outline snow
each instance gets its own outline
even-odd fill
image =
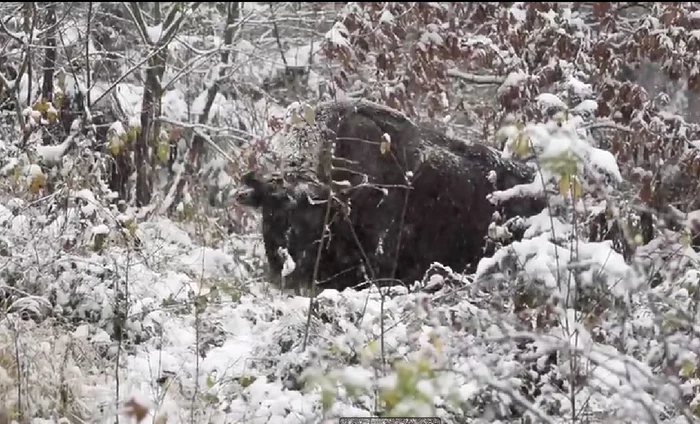
[[[232,277],[242,278],[242,270],[236,265],[236,261],[231,256],[220,251],[209,248],[195,248],[190,251],[182,255],[178,259],[186,269],[198,277],[209,278],[226,275]]]
[[[499,92],[503,92],[511,87],[518,86],[523,82],[527,80],[528,76],[527,72],[521,71],[516,71],[508,74],[505,80],[499,88]]]
[[[553,108],[566,109],[567,106],[557,95],[549,93],[543,93],[537,96],[536,100],[541,107],[548,108],[555,107]]]
[[[595,179],[611,178],[615,182],[622,182],[622,177],[615,157],[608,151],[594,147],[588,140],[589,135],[580,129],[583,123],[580,119],[572,118],[566,121],[558,123],[554,120],[541,123],[530,123],[525,126],[524,133],[532,146],[538,153],[539,161],[559,161],[570,155],[576,158],[578,167],[587,175]],[[502,132],[510,141],[504,150],[504,156],[509,157],[513,154],[512,149],[513,144],[520,133],[513,125],[508,129]],[[545,182],[556,175],[556,170],[548,170],[546,166],[542,177]],[[515,186],[510,192],[516,190]],[[500,196],[494,192],[494,196]]]
[[[393,24],[395,19],[393,15],[389,10],[385,8],[382,12],[382,13],[379,20],[380,23]]]
[[[349,33],[346,27],[340,21],[336,21],[332,28],[327,32],[325,36],[326,40],[335,46],[340,47],[349,47]]]
[[[43,175],[43,171],[42,171],[40,166],[36,164],[31,164],[25,167],[24,175],[26,176],[26,177],[29,182],[38,176],[39,176]]]
[[[591,215],[608,209],[592,193],[595,183],[609,177],[605,190],[624,180],[614,155],[595,146],[590,131],[598,97],[585,74],[576,70],[587,58],[583,52],[579,62],[551,61],[565,76],[552,87],[545,87],[529,106],[571,111],[541,122],[503,127],[503,157],[517,156],[512,143],[524,135],[541,166],[533,182],[490,194],[493,203],[547,193],[548,208],[523,220],[523,239],[497,247],[494,256],[484,258],[471,276],[443,268],[427,277],[427,289],[396,287],[387,296],[374,289],[320,292],[308,330],[309,344],[303,351],[309,298],[285,294],[273,287],[262,270],[266,261],[259,235],[211,237],[204,212],[194,223],[118,210],[107,202],[103,187],[58,181],[59,190],[45,197],[18,192],[12,177],[83,177],[68,143],[43,146],[34,138],[17,158],[5,153],[15,142],[0,140],[0,203],[0,290],[3,296],[23,289],[32,293],[8,300],[9,311],[0,317],[0,389],[8,406],[16,400],[16,388],[21,388],[34,423],[52,423],[71,412],[82,422],[112,423],[130,399],[149,408],[147,423],[165,413],[169,422],[252,423],[335,422],[339,416],[369,417],[382,400],[397,398],[392,415],[439,416],[445,421],[567,423],[574,407],[591,422],[677,422],[679,398],[688,398],[692,409],[700,402],[695,368],[700,347],[694,298],[699,287],[697,252],[671,236],[662,255],[652,246],[640,246],[631,259],[623,257],[610,241],[588,242],[584,233]],[[228,143],[228,122],[246,122],[246,131],[268,142],[271,118],[284,119],[286,110],[302,112],[327,76],[318,68],[309,74],[311,99],[297,97],[288,109],[266,96],[256,101],[224,91],[216,95],[207,125],[226,133],[222,145]],[[236,68],[227,87],[259,86],[285,67],[276,46],[268,52],[243,36],[235,41]],[[163,120],[196,122],[203,111],[207,87],[219,67],[211,67],[193,89],[178,81],[163,96]],[[108,128],[118,138],[138,123],[143,91],[129,76],[115,86],[116,99],[127,115]],[[285,40],[284,56],[290,66],[326,65],[318,56],[319,42]],[[561,34],[587,34],[579,13],[565,7],[539,16]],[[579,200],[559,194],[557,160],[572,160],[584,194]],[[521,68],[498,37],[470,34],[463,43],[501,53],[505,70]],[[200,168],[208,184],[223,190],[237,181],[222,170],[231,165],[222,155]],[[174,56],[203,40],[220,47],[221,36],[181,35],[170,47]],[[339,18],[324,37],[331,46],[350,49],[350,33]],[[481,82],[503,82],[499,89],[522,88],[533,76],[519,70]],[[418,33],[425,43],[442,43],[442,27],[427,22]],[[526,21],[527,4],[516,3],[504,12],[517,28]],[[676,274],[651,285],[645,267],[651,263],[656,269],[673,268]],[[20,384],[3,358],[13,357],[18,348],[24,376]],[[388,6],[371,18],[389,26],[397,23]],[[284,248],[282,276],[288,276],[298,265]],[[488,234],[500,241],[510,234],[503,225],[491,223]],[[677,213],[680,224],[690,228],[700,212]],[[66,93],[85,90],[84,82],[67,77]],[[243,12],[264,13],[269,5],[244,2]],[[110,85],[100,80],[90,90],[94,102]],[[161,41],[163,27],[147,27],[149,42]],[[66,43],[75,43],[83,28],[63,31]],[[110,236],[99,253],[92,248],[95,235]],[[27,77],[20,79],[23,109],[26,105]],[[176,76],[180,63],[164,77],[164,84]],[[194,205],[196,193],[185,193],[184,202]],[[332,393],[333,404],[325,408],[326,391]],[[487,177],[495,186],[499,176],[492,170]],[[33,319],[20,320],[18,310],[30,313]],[[59,401],[68,393],[70,412]],[[348,4],[346,10],[363,10],[358,4]],[[440,93],[442,104],[448,105],[448,94]],[[40,117],[27,106],[25,116]],[[41,85],[31,85],[36,99]],[[79,155],[93,150],[80,146]],[[660,27],[655,17],[645,20]],[[27,163],[33,152],[37,163]]]
[[[511,376],[519,371],[519,362],[513,358],[508,344],[494,344],[494,338],[517,337],[511,322],[498,319],[470,290],[457,297],[447,293],[434,295],[427,310],[424,294],[396,288],[394,295],[383,298],[375,288],[359,291],[324,290],[318,297],[319,316],[331,316],[333,325],[315,324],[308,352],[302,352],[299,345],[306,320],[307,298],[264,295],[261,284],[251,280],[239,256],[227,253],[228,248],[199,246],[190,234],[168,219],[156,218],[138,224],[137,232],[145,259],[131,258],[120,245],[108,243],[104,253],[72,258],[76,270],[68,266],[52,284],[83,278],[114,264],[114,270],[129,270],[130,314],[139,318],[128,323],[130,330],[144,335],[144,340],[122,352],[119,389],[121,402],[131,399],[149,408],[149,416],[168,414],[169,423],[189,422],[192,395],[197,387],[202,397],[195,406],[212,423],[244,422],[269,423],[321,422],[321,387],[334,391],[335,401],[328,413],[334,416],[369,416],[373,386],[389,391],[401,390],[400,375],[420,375],[424,366],[443,368],[447,361],[454,361],[454,372],[418,377],[414,385],[421,399],[403,398],[395,407],[395,413],[450,418],[445,409],[436,406],[456,397],[477,402],[490,387],[507,388],[516,383]],[[556,327],[539,341],[562,350],[570,349],[591,365],[592,387],[603,391],[599,394],[584,389],[577,397],[580,402],[590,396],[596,408],[615,408],[622,417],[635,413],[634,404],[625,405],[618,393],[632,393],[656,384],[650,367],[610,346],[597,343],[583,326]],[[113,408],[116,389],[113,366],[98,351],[114,352],[115,345],[108,333],[110,326],[83,322],[58,342],[24,347],[29,354],[63,356],[70,345],[80,346],[83,355],[69,360],[71,377],[67,381],[81,399],[91,422],[108,422],[124,408]],[[520,253],[527,273],[534,276],[550,275],[547,287],[555,291],[553,246],[536,230],[530,239],[516,243],[480,263],[475,282],[486,276],[486,268],[501,261],[510,250]],[[610,281],[630,277],[630,267],[604,243],[580,245],[578,260],[599,273],[603,268]],[[89,278],[82,283],[96,307],[110,310],[108,282]],[[379,356],[378,339],[383,312],[385,354],[395,366],[384,378],[372,368]],[[187,306],[191,296],[207,296],[209,302],[200,312],[200,346],[207,354],[197,355],[197,318]],[[25,338],[49,337],[45,324],[22,322]],[[292,370],[300,366],[305,369],[304,390],[291,390],[287,385],[296,378]],[[331,361],[332,355],[358,355],[357,364]],[[11,207],[0,206],[0,224],[12,217]],[[89,231],[93,234],[109,234],[109,225],[97,224]],[[571,253],[560,249],[560,269],[566,268]],[[75,197],[96,202],[92,192],[82,189]],[[581,315],[567,311],[569,322],[581,322]],[[458,328],[444,321],[449,315],[463,324]],[[533,226],[543,226],[544,216],[532,218]],[[229,292],[225,287],[239,281],[242,288]],[[618,297],[629,293],[631,287],[614,291]],[[40,237],[31,242],[39,249],[45,249]],[[48,364],[39,360],[33,367],[45,370]],[[558,372],[569,372],[566,361],[561,363]],[[210,297],[216,285],[221,300]],[[34,260],[35,255],[17,257],[21,261]],[[583,275],[585,284],[593,278],[593,272]],[[561,223],[556,232],[571,232]],[[55,263],[50,254],[45,256],[46,264]],[[354,315],[365,310],[361,322]],[[570,336],[575,329],[579,334],[575,340]],[[156,381],[166,377],[164,386]]]
[[[152,26],[148,26],[146,29],[146,34],[150,43],[157,44],[160,40],[162,36],[163,28],[162,22],[156,25]]]
[[[81,38],[85,32],[85,28],[78,23],[74,23],[70,26],[61,29],[61,40],[65,46],[70,46],[80,42]],[[94,51],[94,46],[91,46],[91,50]]]
[[[585,83],[580,80],[574,76],[570,76],[566,84],[576,95],[583,98],[589,97],[593,95],[593,90],[591,84]]]
[[[2,205],[0,205],[0,225],[5,225],[12,217],[13,216],[11,210]]]
[[[519,23],[525,22],[526,18],[526,11],[523,9],[521,4],[515,4],[509,8],[509,11],[512,17],[516,19]]]
[[[234,115],[237,105],[224,97],[221,93],[217,93],[212,104],[209,115],[208,123],[215,122],[220,119]],[[203,113],[208,93],[204,91],[197,96],[192,103],[191,108],[191,115],[198,118]],[[184,98],[179,97],[173,99],[171,105],[179,103],[182,105],[177,110],[187,110],[186,103]],[[172,114],[170,116],[176,116],[178,115]],[[176,97],[174,93],[172,97]]]
[[[16,169],[19,164],[19,159],[15,158],[10,158],[6,161],[8,162],[0,168],[0,175],[6,176],[10,175],[13,170]]]
[[[105,235],[109,234],[110,231],[108,226],[103,224],[102,224],[92,228],[92,234],[95,235]]]
[[[283,267],[281,273],[282,277],[286,277],[290,275],[296,269],[296,264],[294,260],[291,256],[286,248],[280,248],[279,253],[280,256],[283,260]]]
[[[591,99],[587,99],[582,101],[572,109],[573,112],[578,113],[591,113],[596,111],[598,107],[597,101]]]
[[[63,157],[68,150],[74,143],[74,137],[70,136],[57,145],[53,145],[37,146],[36,151],[37,155],[42,163],[49,165],[60,163]]]

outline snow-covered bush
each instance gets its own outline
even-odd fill
[[[287,423],[336,421],[339,416],[440,416],[445,422],[630,423],[699,422],[698,254],[692,245],[693,210],[700,208],[696,192],[700,166],[698,149],[698,5],[693,3],[248,3],[77,3],[4,3],[0,7],[0,275],[0,422],[113,422],[117,414],[135,422]],[[256,217],[231,203],[240,173],[274,163],[285,144],[285,107],[356,96],[385,103],[454,135],[488,143],[508,157],[530,162],[539,176],[531,184],[492,194],[493,203],[525,193],[546,193],[548,209],[517,222],[524,239],[502,246],[509,224],[493,219],[495,254],[483,259],[474,275],[461,275],[436,263],[415,287],[321,292],[315,300],[287,296],[267,286]],[[679,226],[663,227],[668,214]]]

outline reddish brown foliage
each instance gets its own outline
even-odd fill
[[[414,116],[426,113],[433,118],[455,112],[445,109],[444,96],[453,104],[462,103],[448,71],[452,68],[464,73],[497,75],[504,78],[511,72],[525,72],[527,78],[499,90],[497,113],[515,112],[527,121],[543,117],[532,101],[539,93],[558,92],[570,71],[564,72],[564,67],[573,68],[577,77],[591,85],[598,107],[594,120],[604,120],[628,127],[627,131],[612,130],[598,131],[596,136],[616,154],[623,170],[640,166],[655,173],[668,160],[682,159],[682,167],[690,173],[684,176],[700,178],[697,154],[684,154],[690,140],[700,139],[699,126],[661,112],[662,99],[650,97],[643,87],[622,77],[624,67],[635,67],[647,61],[659,63],[663,72],[672,80],[685,79],[690,90],[700,90],[700,19],[694,19],[693,12],[699,9],[697,3],[611,3],[607,2],[575,3],[567,10],[563,3],[529,2],[520,7],[510,3],[408,3],[370,2],[350,4],[341,19],[348,32],[347,45],[326,43],[325,54],[342,65],[335,82],[345,89],[357,79],[363,82],[364,96],[402,110]],[[569,95],[570,108],[581,100]]]

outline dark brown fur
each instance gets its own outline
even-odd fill
[[[278,253],[280,247],[286,247],[296,263],[296,269],[285,281],[288,287],[304,286],[311,282],[327,205],[329,186],[334,186],[329,236],[325,239],[317,279],[319,286],[342,290],[369,279],[410,284],[422,278],[424,272],[436,261],[461,272],[483,257],[484,240],[494,212],[499,210],[504,218],[539,213],[545,205],[541,199],[518,199],[495,207],[486,199],[489,193],[532,181],[533,172],[525,166],[500,159],[498,153],[483,145],[471,145],[445,136],[437,131],[417,126],[398,112],[367,102],[320,105],[317,115],[317,127],[298,130],[297,137],[316,137],[317,142],[299,144],[303,154],[296,156],[311,164],[310,169],[290,159],[290,168],[278,175],[249,173],[244,182],[248,188],[239,195],[241,203],[260,208],[263,214],[263,235],[271,271],[278,276],[283,263]],[[391,151],[384,154],[379,150],[383,134],[388,134],[391,141]],[[496,171],[495,185],[488,179],[489,171]],[[324,153],[333,152],[331,161]]]

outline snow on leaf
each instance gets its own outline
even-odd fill
[[[103,224],[99,224],[101,225],[94,226],[92,229],[92,234],[95,235],[105,235],[109,234],[110,231],[108,226]]]
[[[518,86],[522,84],[523,82],[527,80],[528,76],[527,72],[521,71],[516,71],[509,73],[505,80],[499,88],[499,93],[504,92],[511,87]]]
[[[37,146],[36,151],[40,161],[44,164],[50,166],[60,163],[65,154],[74,142],[74,136],[70,135],[58,145],[53,145]]]
[[[546,108],[550,108],[552,107],[562,109],[566,109],[567,107],[566,103],[560,99],[557,95],[550,93],[543,93],[537,96],[536,100],[541,107]]]
[[[394,17],[392,13],[386,8],[384,8],[380,17],[379,21],[380,23],[393,24],[394,22]]]
[[[335,46],[340,47],[349,47],[349,39],[348,41],[349,34],[348,30],[342,22],[336,21],[333,26],[325,35],[325,39],[329,42]]]
[[[587,99],[582,101],[572,109],[573,112],[578,113],[592,113],[596,111],[598,107],[597,100]]]
[[[589,97],[593,95],[593,92],[591,84],[585,83],[581,81],[577,78],[571,75],[566,83],[566,84],[575,94],[581,98]]]

